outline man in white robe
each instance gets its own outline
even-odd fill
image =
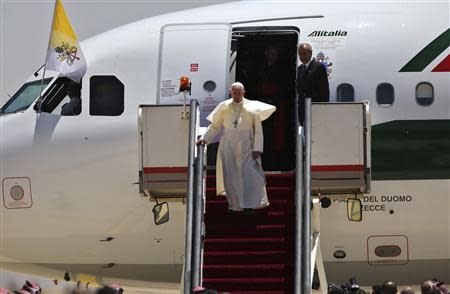
[[[227,195],[229,212],[263,208],[269,205],[265,185],[265,176],[261,164],[261,154],[263,150],[263,134],[261,122],[266,119],[276,110],[275,106],[244,98],[245,89],[241,83],[233,83],[230,89],[231,98],[219,104],[207,118],[211,123],[203,137],[196,144],[210,143],[223,127],[223,132],[219,145],[217,163],[217,195]]]

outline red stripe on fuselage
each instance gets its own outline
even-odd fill
[[[433,72],[450,72],[450,55],[448,55],[445,59],[438,64],[432,71]]]

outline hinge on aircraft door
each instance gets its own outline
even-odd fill
[[[182,114],[182,119],[188,120],[190,119],[190,115],[189,111],[186,110],[186,112],[183,111]]]

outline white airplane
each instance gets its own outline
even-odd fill
[[[66,101],[65,78],[47,70],[44,82],[43,112],[39,114],[33,109],[41,88],[42,70],[31,76],[2,108],[1,125],[1,260],[4,268],[19,268],[24,272],[36,265],[62,273],[89,274],[100,279],[109,276],[145,281],[180,282],[184,253],[185,204],[181,201],[170,202],[170,221],[162,226],[155,226],[151,212],[153,204],[139,193],[138,105],[178,103],[176,89],[180,76],[188,75],[192,82],[192,96],[203,102],[203,115],[210,110],[207,103],[225,100],[228,85],[245,77],[245,65],[263,63],[264,48],[272,44],[282,51],[292,82],[299,64],[296,47],[300,43],[312,43],[314,57],[326,65],[329,75],[331,101],[370,101],[372,126],[372,192],[363,198],[363,221],[356,223],[347,221],[345,205],[339,199],[321,213],[322,249],[328,280],[339,283],[354,275],[361,284],[369,285],[392,279],[400,283],[417,283],[433,277],[450,281],[450,102],[450,2],[348,2],[260,2],[249,1],[217,5],[149,18],[100,34],[80,43],[88,65],[81,89],[82,109],[78,116],[61,116],[61,107]],[[290,83],[290,94],[295,93],[294,83]]]

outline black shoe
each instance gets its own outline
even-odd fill
[[[239,212],[231,209],[228,209],[226,214],[229,215],[235,215]]]
[[[254,209],[249,208],[245,208],[244,210],[243,208],[243,214],[246,215],[254,215],[255,213]]]

